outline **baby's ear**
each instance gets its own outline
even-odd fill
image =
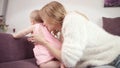
[[[34,20],[30,20],[32,26],[33,25],[35,24]]]

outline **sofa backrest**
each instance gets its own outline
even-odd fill
[[[33,50],[32,50],[34,46],[32,43],[27,41],[27,37],[23,37],[19,39],[14,39],[12,35],[11,34],[1,33],[0,34],[0,63],[5,62],[14,61],[21,60],[25,59],[32,58],[34,57]]]

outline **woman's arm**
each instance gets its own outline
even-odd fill
[[[15,38],[19,38],[24,36],[27,35],[27,34],[32,32],[34,27],[34,25],[33,25],[29,27],[28,28],[21,31],[17,33],[13,34],[14,39]]]
[[[54,47],[51,46],[53,45],[49,42],[45,42],[45,45],[52,54],[52,56],[53,54],[55,58],[56,57],[60,62],[61,60],[61,51],[58,49]]]
[[[83,55],[83,52],[86,46],[87,42],[86,26],[86,25],[88,21],[88,20],[81,15],[77,14],[79,13],[73,12],[72,13],[68,13],[65,18],[64,21],[62,31],[63,36],[64,40],[62,46],[61,57],[62,55],[62,60],[66,67],[71,67],[75,68],[74,67],[78,61],[80,61]]]

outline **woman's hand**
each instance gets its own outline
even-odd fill
[[[44,36],[43,36],[40,34],[33,34],[31,38],[31,42],[33,42],[35,44],[40,44],[44,45],[47,41]]]
[[[28,39],[35,44],[40,44],[44,45],[46,41],[46,39],[42,30],[40,29],[37,30],[40,31],[36,34],[32,34],[30,38]]]

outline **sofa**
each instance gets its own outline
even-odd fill
[[[39,68],[36,63],[35,60],[33,52],[33,50],[32,50],[34,46],[32,43],[27,41],[27,37],[23,37],[18,39],[14,39],[12,35],[7,33],[0,33],[0,68]]]
[[[14,39],[11,34],[4,33],[0,33],[0,68],[39,68],[36,63],[35,60],[34,55],[32,50],[34,46],[32,43],[27,41],[27,37],[23,37],[19,39]],[[112,18],[103,17],[102,19],[103,21],[103,28],[108,32],[114,35],[116,35],[120,36],[120,17]],[[119,61],[119,63],[115,64],[117,63],[113,64],[114,65],[118,68],[120,68],[120,67],[118,67],[120,63]],[[102,67],[105,68],[110,68],[108,67]]]

